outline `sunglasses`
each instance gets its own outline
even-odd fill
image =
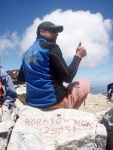
[[[47,28],[43,30],[47,30],[53,33],[58,33],[57,29],[55,28]]]

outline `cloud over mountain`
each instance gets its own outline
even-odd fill
[[[74,55],[79,42],[82,42],[83,46],[85,47],[87,51],[87,55],[83,60],[81,63],[81,66],[86,67],[92,68],[108,61],[110,54],[111,49],[113,46],[113,40],[111,40],[112,26],[112,20],[108,19],[104,19],[102,15],[99,13],[93,14],[89,11],[71,11],[73,10],[62,11],[61,9],[57,9],[49,14],[45,15],[42,19],[37,17],[33,22],[32,24],[27,27],[25,31],[21,37],[18,36],[15,32],[9,35],[5,35],[0,37],[0,49],[1,49],[0,53],[7,52],[7,48],[13,49],[18,47],[19,51],[24,52],[28,49],[28,47],[32,45],[32,44],[36,38],[36,31],[38,24],[39,24],[43,21],[51,21],[56,24],[65,26],[64,27],[64,31],[63,32],[59,34],[57,42],[60,47],[62,51],[63,55],[67,62],[71,61]]]

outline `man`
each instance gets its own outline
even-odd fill
[[[8,74],[6,74],[8,73],[4,71],[0,65],[0,109],[2,114],[6,113],[5,112],[9,114],[9,115],[11,114],[13,110],[13,106],[15,101],[17,97],[17,92],[16,94],[15,88],[13,84],[12,80]]]
[[[110,99],[111,99],[113,91],[113,83],[111,83],[107,85],[107,98]]]
[[[62,53],[59,47],[56,43],[57,38],[58,34],[59,33],[63,31],[63,26],[58,26],[49,21],[45,21],[40,24],[37,29],[37,38],[33,45],[27,50],[23,56],[22,63],[18,77],[18,81],[23,81],[25,75],[26,87],[26,101],[27,105],[29,105],[38,108],[76,108],[76,110],[80,106],[87,96],[89,92],[89,83],[86,79],[81,79],[77,81],[72,83],[72,81],[76,74],[80,62],[83,57],[86,56],[86,52],[85,48],[81,46],[81,42],[79,45],[76,50],[76,52],[70,65],[68,67],[62,55]],[[63,84],[63,82],[71,83],[71,84],[69,84],[66,88]]]

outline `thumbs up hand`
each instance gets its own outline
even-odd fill
[[[87,54],[86,50],[83,46],[82,48],[82,45],[80,41],[79,44],[76,50],[76,55],[81,58],[85,57]]]

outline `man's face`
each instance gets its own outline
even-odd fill
[[[58,34],[58,31],[54,28],[49,28],[47,29],[40,29],[43,31],[40,32],[41,36],[47,40],[48,42],[52,42],[56,43],[57,38]]]

